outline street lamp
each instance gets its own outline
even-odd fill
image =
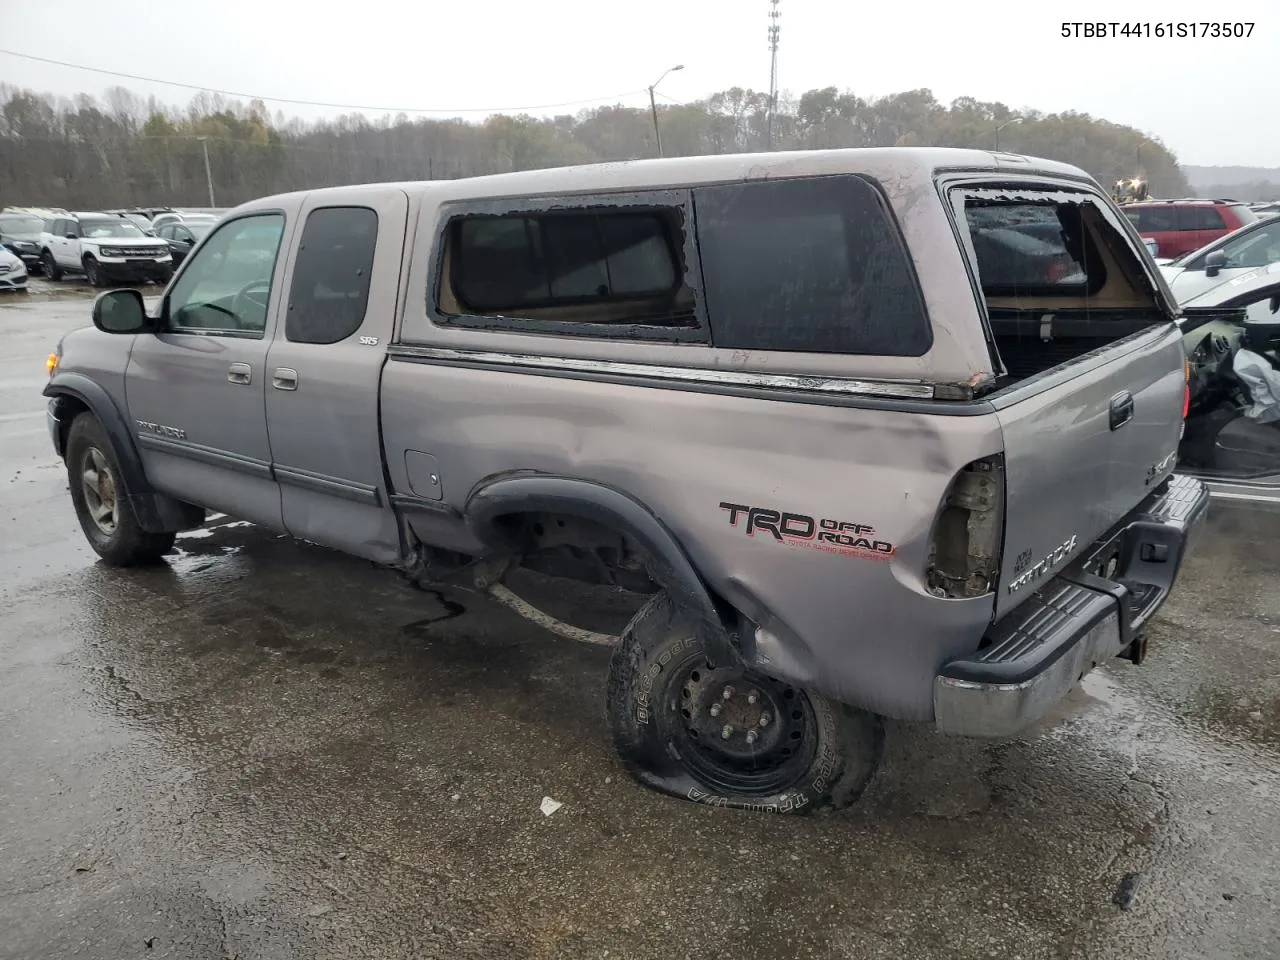
[[[649,95],[651,106],[651,112],[655,135],[658,156],[662,157],[663,153],[654,93],[656,88],[669,73],[681,70],[685,67],[681,64],[668,69],[652,84],[647,88]]]
[[[999,152],[999,135],[1001,130],[1008,126],[1021,123],[1023,118],[1019,117],[1014,117],[995,127],[995,150]]]

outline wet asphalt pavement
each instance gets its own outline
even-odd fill
[[[1150,658],[1141,668],[1119,662],[1098,670],[1043,729],[1005,745],[943,738],[916,726],[890,725],[884,767],[858,807],[829,817],[790,819],[696,807],[642,790],[615,765],[602,714],[607,651],[552,637],[475,592],[426,593],[366,563],[224,519],[185,536],[162,568],[121,572],[98,564],[81,537],[43,422],[44,358],[59,334],[87,321],[87,302],[32,295],[0,299],[0,890],[0,959],[39,958],[697,958],[1278,958],[1280,943],[1280,519],[1219,508],[1152,632]],[[520,591],[550,608],[578,607],[581,625],[603,628],[625,615],[619,599],[528,581]],[[544,795],[564,803],[550,818],[538,811]],[[1129,874],[1127,910],[1112,902]]]

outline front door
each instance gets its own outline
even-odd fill
[[[264,399],[267,381],[266,361],[279,300],[280,255],[296,209],[248,214],[222,223],[171,284],[162,303],[162,331],[137,337],[126,372],[126,397],[147,476],[157,489],[207,508],[278,529],[282,528],[279,488],[272,475]]]
[[[341,206],[326,205],[323,199],[312,200],[302,212],[298,251],[286,280],[288,292],[281,323],[268,355],[266,405],[275,473],[281,491],[284,524],[289,534],[380,562],[391,562],[399,556],[399,535],[384,479],[379,421],[379,387],[386,346],[393,334],[408,206],[405,192],[388,186]]]

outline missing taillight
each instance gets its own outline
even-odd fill
[[[993,591],[999,576],[1005,493],[1004,457],[998,455],[970,463],[956,476],[947,492],[933,530],[927,582],[929,590],[937,596],[958,599],[982,596]]]

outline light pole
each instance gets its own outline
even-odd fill
[[[648,91],[651,105],[651,112],[655,135],[658,156],[662,158],[663,152],[661,138],[656,108],[655,93],[656,88],[669,73],[683,69],[683,64],[674,66],[663,73],[655,82],[648,87]]]
[[[202,137],[197,138],[202,145],[210,207],[216,207],[214,196],[214,190],[210,166],[207,144],[207,137]]]
[[[995,150],[999,152],[999,135],[1001,130],[1008,126],[1021,123],[1023,118],[1019,117],[1014,117],[995,127]]]

